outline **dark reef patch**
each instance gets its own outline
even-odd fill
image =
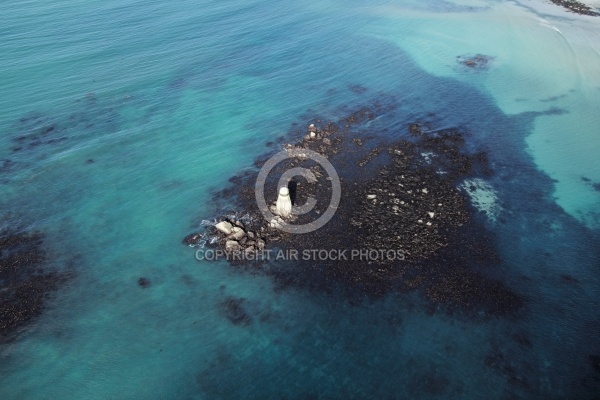
[[[600,355],[590,355],[589,358],[590,362],[595,370],[596,370],[596,372],[600,373]]]
[[[15,144],[11,149],[13,153],[19,152],[25,150],[31,150],[41,145],[55,144],[67,140],[66,136],[55,136],[62,131],[58,124],[50,118],[41,114],[34,114],[21,118],[17,124],[13,126],[12,130],[18,132],[11,140]]]
[[[58,151],[62,151],[69,146],[88,137],[96,137],[116,131],[119,127],[120,117],[117,109],[125,101],[121,99],[115,103],[103,104],[94,94],[88,94],[75,101],[75,111],[68,111],[61,109],[44,112],[32,112],[14,121],[2,134],[8,138],[6,149],[2,149],[12,160],[10,165],[0,165],[0,173],[7,173],[7,184],[12,180],[10,174],[19,169],[26,169],[47,158],[52,154]],[[84,161],[87,164],[91,164],[95,161],[91,158]]]
[[[511,337],[513,341],[523,348],[528,349],[532,347],[533,345],[529,337],[525,332],[520,331],[515,333],[514,333]]]
[[[138,285],[143,288],[148,288],[151,284],[150,280],[149,279],[144,277],[140,277],[138,280]]]
[[[238,298],[229,296],[219,304],[221,310],[224,315],[229,321],[235,325],[249,325],[252,321],[251,317],[246,310],[245,305],[245,298]]]
[[[600,182],[594,182],[589,178],[582,176],[581,179],[584,183],[590,186],[596,191],[600,191]]]
[[[0,232],[0,343],[9,341],[14,339],[20,330],[40,316],[52,294],[70,278],[70,274],[58,271],[48,266],[47,257],[43,247],[43,235],[38,232],[28,232],[11,229],[5,229]]]

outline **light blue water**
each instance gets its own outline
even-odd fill
[[[406,398],[594,398],[600,391],[600,374],[588,357],[600,354],[598,217],[600,197],[590,183],[599,182],[600,87],[598,41],[600,21],[495,2],[366,2],[357,6],[334,1],[179,1],[56,1],[49,4],[35,0],[5,2],[0,17],[0,160],[10,159],[15,165],[0,172],[2,218],[44,232],[52,264],[72,266],[77,275],[54,296],[42,317],[31,323],[16,341],[0,345],[0,399],[49,399],[160,398],[213,399]],[[463,126],[472,132],[469,146],[486,148],[497,174],[490,180],[504,211],[502,223],[488,222],[503,262],[485,270],[528,298],[524,314],[512,319],[479,320],[428,312],[418,294],[398,294],[350,305],[343,297],[293,288],[277,289],[267,276],[236,272],[224,264],[198,262],[180,240],[216,211],[210,194],[265,151],[264,144],[286,133],[291,124],[319,115],[339,119],[340,107],[364,104],[380,94],[395,97],[400,109],[389,121],[392,137],[405,131],[405,124],[433,112],[440,127]],[[243,297],[252,323],[246,326],[231,325],[220,305],[228,296]],[[455,56],[478,53],[495,56],[489,71],[471,73],[456,66]],[[353,93],[348,87],[358,83],[369,90],[364,94]],[[142,275],[152,283],[144,290],[136,282]],[[56,127],[48,136],[36,135],[47,125]],[[531,346],[515,341],[515,334],[528,337]],[[543,114],[553,106],[564,109],[563,114]],[[541,25],[540,18],[565,34]],[[29,134],[23,145],[12,139]],[[554,102],[539,101],[566,93]],[[565,281],[560,275],[573,276],[578,282]]]

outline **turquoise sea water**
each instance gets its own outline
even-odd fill
[[[0,399],[164,399],[254,399],[599,398],[600,372],[591,357],[600,355],[599,271],[600,175],[600,18],[580,17],[546,3],[481,1],[369,1],[354,5],[338,1],[133,1],[11,1],[4,2],[0,20],[0,159],[12,162],[0,170],[0,204],[3,222],[43,232],[51,264],[74,271],[74,277],[50,299],[44,313],[10,342],[0,344]],[[277,288],[268,276],[239,272],[222,263],[200,263],[180,240],[199,226],[201,220],[216,217],[210,195],[266,151],[265,145],[316,114],[337,119],[341,108],[394,97],[400,111],[387,122],[391,137],[406,131],[405,125],[434,112],[436,128],[460,126],[471,131],[469,146],[486,148],[496,173],[488,182],[498,198],[499,221],[485,221],[503,262],[485,270],[527,298],[526,308],[518,317],[475,319],[428,310],[419,295],[396,293],[356,303],[331,293],[317,293],[297,287]],[[221,305],[229,296],[243,297],[252,323],[234,326],[223,314]],[[456,62],[457,56],[479,53],[493,57],[488,70],[467,71]],[[142,290],[138,278],[147,277],[152,285]],[[367,91],[350,90],[356,84]]]

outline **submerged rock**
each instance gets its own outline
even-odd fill
[[[182,241],[185,244],[192,246],[198,245],[202,240],[203,239],[203,235],[199,233],[194,233],[185,237]]]
[[[149,279],[142,277],[141,276],[138,280],[138,285],[143,288],[147,288],[149,287],[151,283]]]
[[[477,54],[474,56],[457,56],[457,62],[462,65],[470,69],[478,69],[480,70],[488,68],[490,63],[493,59],[493,57],[481,54]]]
[[[245,303],[245,298],[238,298],[230,296],[220,303],[220,307],[222,311],[228,320],[235,325],[246,325],[251,324],[252,320],[250,316],[247,312],[244,305]]]

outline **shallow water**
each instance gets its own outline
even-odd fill
[[[599,18],[580,17],[543,3],[371,1],[357,6],[334,1],[264,2],[61,1],[48,5],[33,0],[4,3],[0,24],[1,83],[0,156],[14,163],[0,172],[2,217],[9,223],[43,231],[50,264],[75,270],[75,277],[52,297],[44,313],[9,343],[0,344],[0,398],[192,398],[196,399],[237,398],[594,398],[600,391],[600,373],[589,358],[600,353],[598,248],[600,163],[598,159],[600,118]],[[201,220],[217,217],[211,194],[267,150],[264,145],[317,115],[337,120],[342,108],[360,106],[376,99],[398,108],[382,117],[375,133],[400,138],[411,121],[431,119],[435,128],[461,126],[469,132],[468,147],[487,150],[495,174],[486,183],[495,190],[501,212],[496,221],[475,216],[494,236],[501,264],[478,267],[528,299],[524,310],[511,318],[479,318],[430,310],[419,293],[391,293],[381,298],[350,302],[344,295],[277,286],[267,275],[238,272],[223,263],[200,263],[180,240],[200,225]],[[242,299],[250,324],[233,325],[224,311],[229,298]],[[457,64],[455,57],[480,53],[493,57],[487,69],[474,71]],[[140,276],[150,280],[148,289],[138,286]]]

